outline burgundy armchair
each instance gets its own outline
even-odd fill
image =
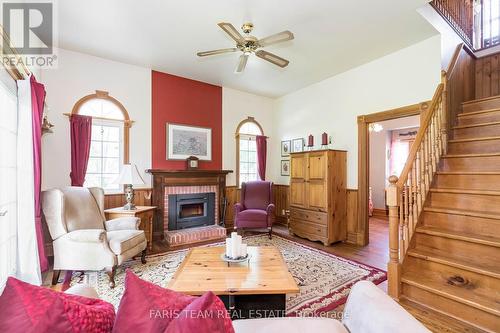
[[[250,181],[252,182],[242,183],[241,192],[241,203],[237,203],[235,206],[235,218],[234,229],[260,229],[267,228],[270,239],[272,234],[272,227],[275,220],[275,206],[272,202],[272,182],[264,181]]]

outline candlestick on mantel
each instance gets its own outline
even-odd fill
[[[308,138],[308,147],[313,147],[314,145],[314,139],[313,135],[309,135]]]
[[[328,145],[328,137],[327,133],[324,132],[322,135],[322,146],[324,146]]]

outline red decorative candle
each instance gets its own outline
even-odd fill
[[[328,137],[327,133],[323,133],[322,136],[322,145],[328,145]]]
[[[308,147],[313,147],[314,145],[314,139],[313,135],[309,135],[308,138]]]

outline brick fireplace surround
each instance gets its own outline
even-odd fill
[[[155,239],[165,239],[170,246],[176,246],[204,241],[214,239],[224,238],[226,235],[226,228],[219,226],[222,214],[222,204],[224,200],[226,185],[226,175],[233,171],[227,170],[170,170],[150,169],[145,171],[153,175],[153,186],[152,201],[153,205],[157,207],[153,231]],[[215,214],[215,222],[213,226],[198,227],[187,229],[171,231],[168,230],[168,195],[174,194],[199,193],[205,193],[207,192],[214,192],[216,197]]]

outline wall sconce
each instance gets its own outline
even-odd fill
[[[47,104],[48,103],[44,102],[44,115],[43,117],[41,129],[42,129],[42,134],[53,133],[53,132],[52,128],[55,126],[48,120],[47,115],[47,113],[50,109]]]

